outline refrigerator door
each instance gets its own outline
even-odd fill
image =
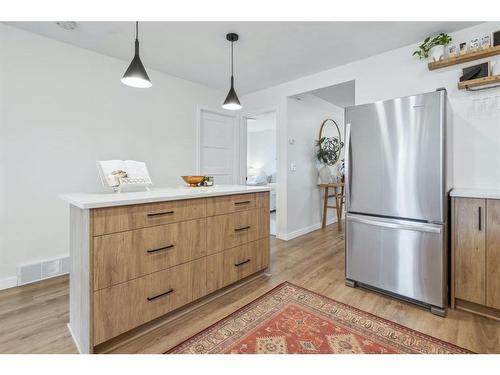
[[[446,307],[446,290],[445,286],[446,274],[446,256],[444,240],[445,236],[445,225],[438,224],[420,223],[409,221],[348,214],[347,218],[346,233],[347,248],[346,259],[346,278],[402,296],[442,308]]]
[[[346,205],[349,212],[436,222],[446,222],[444,185],[445,171],[444,165],[445,109],[446,100],[444,90],[436,92],[346,108]]]

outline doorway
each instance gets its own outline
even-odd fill
[[[286,182],[287,186],[287,200],[289,204],[287,208],[287,231],[289,239],[323,227],[323,221],[327,225],[337,223],[336,209],[326,209],[330,206],[335,206],[335,202],[324,202],[325,190],[319,184],[324,184],[342,182],[345,134],[344,128],[345,116],[345,108],[354,105],[355,95],[355,81],[348,81],[294,95],[287,98],[287,110],[286,114],[288,137],[293,136],[295,141],[287,149],[287,159],[289,167],[289,171]],[[332,138],[336,136],[341,145],[338,154],[338,159],[334,164],[328,163],[318,157],[318,143],[321,137]],[[322,129],[322,125],[327,119],[334,120],[326,122],[327,126]],[[320,176],[320,170],[327,172]]]
[[[277,142],[276,111],[270,111],[243,117],[246,124],[246,163],[245,167],[246,173],[245,180],[247,185],[252,186],[266,186],[270,188],[270,233],[275,236],[277,232],[276,218],[277,182],[276,176],[277,166]]]

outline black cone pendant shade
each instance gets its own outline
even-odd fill
[[[225,100],[222,106],[224,109],[233,110],[238,110],[242,108],[237,95],[234,89],[234,79],[235,78],[231,77],[231,87]]]
[[[148,88],[152,86],[152,84],[146,71],[141,61],[139,54],[138,26],[138,22],[136,22],[136,29],[135,50],[135,54],[133,59],[121,80],[122,83],[129,86],[139,88]]]
[[[229,110],[238,110],[242,108],[240,102],[236,93],[234,89],[233,64],[233,43],[238,40],[238,35],[234,33],[230,33],[226,35],[226,39],[231,42],[231,86],[227,96],[222,106],[222,108]]]

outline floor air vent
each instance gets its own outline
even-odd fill
[[[70,266],[69,257],[63,257],[61,258],[53,259],[30,264],[22,265],[17,267],[17,285],[22,285],[65,274],[68,274],[70,270]]]

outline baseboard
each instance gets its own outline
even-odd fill
[[[63,276],[70,274],[66,272],[66,273],[57,274],[52,276],[39,279],[23,284],[19,284],[18,282],[18,278],[17,276],[0,279],[0,290],[8,289],[11,288],[16,287],[20,287],[31,284],[35,284],[41,282],[51,279]]]
[[[320,222],[319,222],[315,224],[307,227],[305,227],[300,229],[292,232],[286,233],[277,233],[276,237],[279,239],[287,241],[304,235],[319,229],[322,227],[322,223]],[[327,221],[326,225],[330,225],[336,223],[337,223],[336,217],[332,218],[328,218]]]
[[[500,310],[482,305],[459,299],[455,299],[455,309],[461,310],[484,316],[491,319],[500,320]]]
[[[0,279],[0,290],[11,288],[17,286],[17,276],[11,276],[13,277],[9,277]]]
[[[78,352],[81,354],[83,354],[83,353],[80,348],[77,340],[76,339],[74,334],[69,323],[67,323],[67,327],[74,343],[76,347]]]

